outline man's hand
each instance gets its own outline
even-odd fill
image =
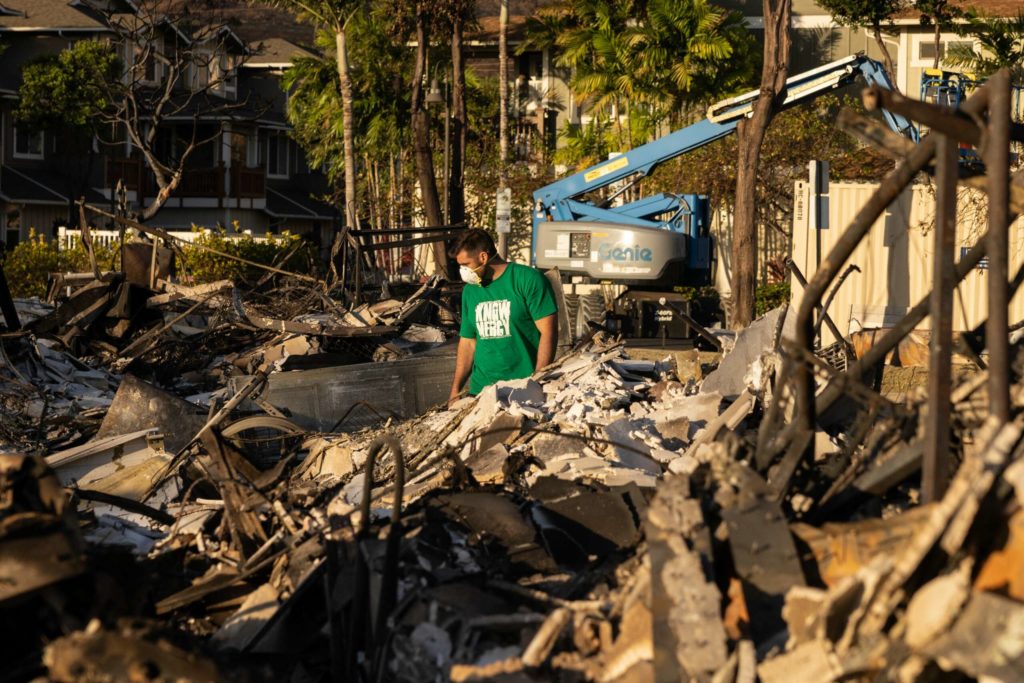
[[[460,337],[457,349],[456,364],[453,381],[448,401],[449,408],[462,395],[464,386],[471,373],[472,369],[476,343],[476,339]]]
[[[535,372],[540,370],[553,362],[556,350],[558,334],[558,328],[557,313],[545,317],[535,321],[535,325],[540,333],[536,363]]]

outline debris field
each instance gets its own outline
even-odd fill
[[[330,342],[337,330],[374,329],[363,357],[396,348],[413,324],[402,314],[440,289],[433,283],[406,301],[369,306],[338,323],[330,313],[276,319],[226,284],[194,291],[172,285],[143,311],[204,300],[202,320],[186,318],[146,341],[159,320],[116,343],[86,326],[70,336],[68,318],[81,293],[28,323],[33,332],[4,336],[3,403],[20,441],[7,441],[2,473],[1,598],[14,678],[45,675],[54,680],[708,680],[819,681],[878,674],[910,680],[925,674],[1014,679],[1016,661],[1001,654],[1021,614],[1019,495],[1024,495],[1024,470],[1013,459],[1022,445],[1019,419],[996,431],[986,420],[984,372],[968,373],[954,392],[959,467],[943,499],[922,506],[918,480],[926,399],[923,392],[894,404],[861,385],[847,393],[846,420],[816,434],[817,454],[785,480],[756,460],[757,441],[775,397],[789,311],[776,310],[746,329],[702,385],[679,382],[670,362],[630,361],[622,343],[598,331],[532,379],[495,385],[480,395],[406,419],[382,418],[369,428],[321,433],[302,430],[257,394],[268,377]],[[105,330],[119,325],[109,313],[95,316]],[[228,391],[229,374],[246,378],[237,391]],[[118,346],[146,349],[135,356],[117,354]],[[247,400],[252,417],[230,417]],[[836,372],[821,362],[821,383]]]
[[[0,623],[6,679],[63,681],[178,680],[322,681],[667,681],[750,682],[1024,680],[1024,344],[1011,340],[1005,318],[959,336],[955,374],[950,303],[958,280],[987,256],[994,281],[1006,273],[1006,226],[1024,207],[1016,192],[975,247],[957,262],[943,236],[956,222],[938,217],[935,291],[865,347],[818,348],[815,328],[829,315],[821,300],[853,250],[886,208],[919,173],[936,173],[940,206],[962,181],[993,193],[1011,180],[1006,167],[959,179],[954,154],[936,158],[937,139],[963,127],[996,126],[985,85],[963,107],[974,119],[887,100],[885,108],[928,120],[934,132],[902,159],[804,287],[798,305],[773,310],[727,342],[718,368],[699,382],[681,381],[672,362],[631,360],[622,342],[595,325],[531,378],[498,384],[456,402],[408,412],[376,408],[405,385],[365,383],[344,415],[307,415],[275,398],[275,381],[310,378],[324,369],[398,368],[413,359],[440,366],[453,333],[458,291],[437,278],[410,292],[359,305],[305,280],[184,287],[153,275],[82,277],[58,306],[16,302],[25,327],[1,334]],[[928,386],[881,395],[871,374],[930,316]],[[996,312],[1024,281],[1024,268],[989,297]],[[327,386],[309,380],[310,395]]]

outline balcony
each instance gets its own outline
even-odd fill
[[[263,167],[232,166],[229,170],[223,164],[213,167],[199,167],[186,170],[178,187],[170,196],[180,198],[227,199],[264,199],[266,190],[266,173]],[[105,186],[113,189],[120,179],[127,191],[140,192],[147,197],[155,197],[159,190],[153,175],[140,159],[107,157],[105,161]]]
[[[142,177],[142,165],[140,160],[128,158],[106,157],[105,186],[113,189],[120,179],[127,191],[135,191],[139,189]]]
[[[265,197],[265,172],[263,168],[235,167],[228,169],[223,164],[213,167],[198,167],[186,169],[179,185],[170,196],[179,198],[232,199],[261,199]],[[159,189],[152,173],[147,171],[143,174],[145,197],[155,197]],[[230,193],[227,182],[230,172]]]
[[[225,170],[223,166],[208,168],[191,168],[185,170],[178,187],[171,196],[205,198],[220,198],[225,196]]]
[[[265,194],[265,170],[261,167],[250,167],[232,166],[231,171],[231,196],[238,199],[251,198],[263,198]]]

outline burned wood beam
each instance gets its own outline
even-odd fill
[[[7,330],[13,332],[21,330],[21,325],[1,262],[0,263],[0,312],[2,312]]]
[[[883,109],[926,125],[936,133],[941,133],[950,137],[957,141],[977,145],[981,142],[982,132],[975,120],[963,109],[953,109],[911,99],[876,85],[863,90],[862,97],[865,108],[869,111]],[[971,97],[971,101],[981,105],[987,105],[991,89],[981,88]]]
[[[136,221],[113,214],[88,204],[80,203],[89,211],[115,221],[123,227],[129,227],[145,234],[161,238],[168,242],[176,242],[180,243],[185,241],[175,237],[166,231],[158,228],[147,226]],[[191,246],[252,267],[265,270],[279,274],[318,284],[323,284],[319,279],[306,275],[287,271],[221,251],[202,244],[194,243],[188,243]]]
[[[1011,109],[1010,76],[1008,69],[1002,69],[989,80],[988,84],[991,89],[987,135],[983,152],[987,173],[989,206],[988,254],[989,258],[988,285],[988,316],[986,328],[986,339],[989,352],[989,392],[990,412],[1003,425],[1010,419],[1010,372],[1008,318],[1009,299],[1008,276],[1009,222],[1009,182]]]
[[[170,525],[174,523],[176,518],[170,514],[129,498],[95,490],[74,488],[74,493],[79,499],[113,505],[148,517],[164,525]]]
[[[937,210],[933,254],[933,286],[930,303],[931,333],[929,340],[929,373],[928,388],[930,399],[926,422],[926,443],[923,466],[922,487],[922,501],[929,502],[936,500],[943,492],[950,473],[951,406],[949,400],[952,376],[953,293],[956,283],[955,260],[956,220],[957,212],[956,171],[958,160],[958,146],[954,138],[939,134],[936,156],[938,168]]]
[[[891,158],[898,161],[903,159],[916,147],[915,143],[877,120],[844,107],[839,113],[836,124],[837,128]]]
[[[815,326],[816,336],[820,334],[820,325],[823,321],[837,341],[843,341],[843,336],[827,311],[827,305],[819,305],[817,308],[818,320]],[[785,263],[803,289],[806,290],[808,283],[807,279],[792,258],[786,258]]]

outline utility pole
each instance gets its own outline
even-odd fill
[[[508,140],[508,49],[507,41],[508,23],[508,0],[501,0],[500,4],[499,25],[499,141],[500,146],[499,173],[499,193],[503,192],[507,186]],[[502,258],[507,258],[507,232],[498,232],[498,250]]]

